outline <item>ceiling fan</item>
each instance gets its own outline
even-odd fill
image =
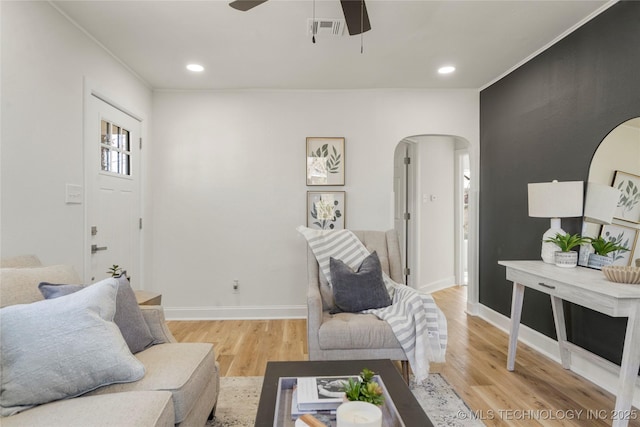
[[[340,0],[344,15],[347,28],[350,35],[355,35],[363,33],[370,30],[371,27],[364,0]],[[241,11],[247,11],[267,1],[268,0],[234,0],[229,5],[234,8]]]

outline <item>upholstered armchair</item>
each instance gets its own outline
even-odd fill
[[[307,327],[309,360],[387,359],[402,361],[403,376],[408,380],[408,366],[407,357],[389,325],[372,314],[348,313],[330,313],[335,306],[332,291],[324,275],[320,272],[318,262],[309,247],[307,257],[308,287],[307,300],[308,310]],[[395,230],[385,231],[352,231],[370,252],[376,251],[380,260],[382,270],[393,280],[398,283],[405,283],[398,240]]]

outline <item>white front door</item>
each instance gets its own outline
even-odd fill
[[[87,224],[85,279],[94,282],[110,276],[108,269],[115,265],[126,271],[134,288],[140,287],[140,231],[141,227],[140,210],[140,139],[141,124],[139,120],[91,94],[86,96],[84,144],[87,211]]]

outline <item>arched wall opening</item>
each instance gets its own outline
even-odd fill
[[[404,138],[397,145],[394,154],[394,226],[400,238],[407,284],[428,294],[455,285],[467,285],[467,301],[468,311],[475,315],[474,308],[477,303],[477,218],[478,206],[476,194],[477,182],[477,154],[467,139],[454,135],[417,135]]]

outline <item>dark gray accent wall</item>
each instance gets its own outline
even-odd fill
[[[509,317],[511,304],[512,284],[506,281],[504,268],[497,265],[498,260],[540,259],[541,236],[549,226],[549,220],[528,217],[527,182],[587,180],[590,161],[603,138],[620,123],[640,115],[640,2],[633,1],[616,4],[545,51],[480,93],[480,288],[480,303]],[[615,319],[566,303],[570,340],[616,363],[620,363],[626,319]],[[555,333],[549,297],[532,290],[527,290],[522,315],[523,323],[555,339]],[[563,228],[570,233],[579,232],[581,223],[578,219],[562,219]]]

